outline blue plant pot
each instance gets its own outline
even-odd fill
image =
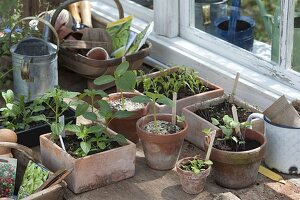
[[[214,22],[216,36],[222,39],[238,46],[249,51],[252,51],[253,47],[254,38],[253,34],[255,25],[255,20],[247,16],[239,16],[237,19],[235,36],[232,41],[229,41],[229,39],[228,30],[230,17],[229,16],[225,16],[218,19]]]

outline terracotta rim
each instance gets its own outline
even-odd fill
[[[211,166],[210,166],[206,169],[200,173],[198,174],[193,173],[195,172],[183,170],[179,167],[184,163],[186,163],[186,162],[194,159],[194,157],[186,157],[184,158],[183,158],[178,161],[177,160],[176,166],[176,170],[178,174],[185,176],[193,176],[195,178],[202,178],[204,176],[208,176],[210,172],[211,168]],[[198,159],[202,159],[201,157],[197,156]]]
[[[264,156],[266,152],[266,137],[262,134],[251,129],[246,129],[246,139],[250,137],[249,136],[247,137],[247,135],[252,134],[258,136],[259,140],[253,138],[253,139],[262,144],[260,146],[254,149],[249,150],[245,151],[240,151],[238,152],[221,150],[214,147],[212,149],[211,159],[216,160],[219,162],[228,163],[230,164],[232,160],[243,160],[244,162],[239,164],[241,164],[252,163],[250,162],[261,160]],[[208,142],[209,141],[205,140],[205,149],[209,148],[208,147]],[[217,135],[221,134],[221,129],[217,130]],[[217,159],[214,158],[217,157]]]
[[[171,143],[179,139],[176,138],[183,138],[187,135],[188,125],[188,124],[185,119],[185,121],[177,124],[179,126],[183,129],[176,133],[172,134],[160,135],[152,133],[149,133],[144,130],[142,126],[144,125],[153,120],[152,120],[154,115],[153,114],[147,115],[139,119],[136,124],[137,132],[140,138],[140,139],[153,140],[157,140],[157,142],[162,143],[166,143],[166,140],[165,142],[166,138],[169,142],[167,142],[167,143]],[[169,122],[171,122],[172,116],[171,114],[157,114],[157,119],[159,120],[162,118],[167,118],[167,121],[166,119],[162,119]]]

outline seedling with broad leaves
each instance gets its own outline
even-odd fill
[[[99,86],[102,85],[110,83],[114,81],[117,89],[121,94],[122,106],[123,110],[125,110],[125,103],[124,99],[123,92],[134,91],[134,88],[136,84],[137,75],[136,74],[134,71],[128,71],[129,66],[129,62],[128,61],[124,61],[117,67],[114,73],[114,76],[110,75],[104,75],[99,77],[94,80],[94,84]]]
[[[210,160],[203,160],[196,157],[198,156],[195,156],[193,160],[190,160],[186,163],[181,165],[181,169],[188,171],[191,171],[195,173],[195,174],[199,174],[203,171],[205,171],[208,167],[212,165],[214,163]]]

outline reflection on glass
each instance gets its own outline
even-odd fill
[[[153,0],[129,0],[132,1],[143,6],[148,8],[153,9]]]
[[[300,2],[297,0],[296,2],[294,18],[294,40],[293,47],[292,64],[292,69],[296,71],[300,72]]]

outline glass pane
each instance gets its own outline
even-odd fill
[[[273,33],[272,28],[279,24],[274,24],[274,16],[276,16],[276,9],[280,10],[277,5],[279,5],[279,0],[204,0],[194,0],[194,20],[194,24],[195,28],[199,29],[222,39],[254,53],[257,54],[267,60],[271,60],[271,43],[276,40],[278,44],[278,37],[273,37],[273,35],[279,34],[279,29],[275,28]],[[278,50],[275,47],[274,51]],[[273,60],[277,62],[277,59]]]
[[[127,1],[132,1],[143,6],[148,8],[153,9],[153,0],[129,0]]]
[[[298,0],[296,2],[295,8],[294,25],[294,37],[292,57],[292,69],[298,72],[300,72],[300,36],[300,1]]]

